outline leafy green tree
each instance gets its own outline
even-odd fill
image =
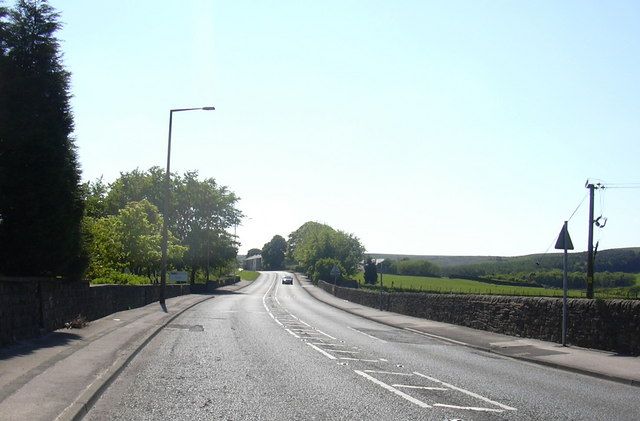
[[[342,265],[339,260],[332,258],[324,258],[319,260],[314,264],[313,271],[311,275],[312,279],[316,284],[318,280],[323,280],[326,282],[333,282],[342,279],[342,276],[346,273],[345,269]],[[340,272],[339,276],[335,278],[331,275],[331,271],[334,266],[337,266]]]
[[[86,266],[86,258],[82,249],[81,221],[83,216],[83,203],[79,184],[80,176],[72,134],[73,118],[69,101],[69,87],[70,73],[63,68],[58,41],[54,34],[61,26],[58,13],[44,0],[19,0],[14,9],[0,12],[0,179],[0,272],[7,275],[63,276],[79,280]]]
[[[261,254],[261,249],[253,248],[249,250],[248,251],[246,257],[250,257],[252,256]]]
[[[261,254],[263,266],[265,269],[276,270],[284,269],[285,253],[286,255],[287,244],[286,240],[280,235],[275,235],[268,243],[264,244]]]
[[[161,261],[160,246],[161,239],[162,219],[156,207],[147,200],[137,202],[131,202],[115,215],[99,218],[85,218],[85,227],[90,238],[88,248],[91,256],[88,274],[91,277],[106,277],[112,272],[127,270],[134,275],[145,275],[151,279],[156,277],[159,270]],[[170,233],[169,240],[169,258],[171,262],[181,261],[187,249],[177,244],[177,239]]]
[[[344,268],[344,272],[347,276],[354,275],[358,270],[358,265],[362,261],[364,253],[364,248],[357,237],[335,229],[327,225],[314,222],[307,222],[289,236],[289,247],[293,259],[301,266],[313,272],[316,263],[322,259],[335,259],[339,261]]]
[[[159,209],[163,209],[164,203],[164,177],[165,171],[157,166],[153,166],[147,171],[142,171],[138,169],[128,172],[121,172],[119,177],[109,186],[108,193],[104,198],[106,213],[114,215],[129,203],[147,200]],[[175,175],[171,177],[174,181],[173,190],[175,190],[175,182],[176,178]],[[172,204],[171,208],[175,209],[175,204]]]
[[[106,198],[110,188],[103,182],[102,176],[93,182],[89,181],[82,184],[82,192],[85,205],[85,215],[94,218],[98,218],[107,216],[107,209]]]

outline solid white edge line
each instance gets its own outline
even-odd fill
[[[323,350],[312,344],[307,342],[307,346],[308,345],[328,358],[333,360],[337,359],[336,357],[330,354]]]
[[[391,386],[369,375],[364,372],[358,370],[354,370],[355,373],[369,380],[374,383],[395,394],[409,401],[410,402],[415,404],[422,408],[431,408],[431,406]]]
[[[432,404],[432,406],[437,407],[441,407],[455,409],[471,410],[475,411],[490,412],[502,413],[504,411],[500,409],[486,408],[480,407],[472,407],[460,406],[444,404],[439,404],[435,403],[437,404]]]
[[[412,332],[413,333],[414,333],[433,338],[442,340],[448,342],[455,343],[461,345],[468,346],[470,345],[464,342],[451,339],[437,335],[424,332],[414,329],[406,327],[402,329]]]
[[[376,363],[380,362],[379,360],[367,359],[363,359],[348,357],[339,357],[338,359],[342,360],[355,361],[367,362]]]
[[[516,411],[517,409],[500,403],[487,398],[475,393],[455,386],[418,372],[412,372],[421,377],[426,378],[434,382],[439,383],[449,388],[459,391],[468,395],[486,402],[497,406],[503,409],[512,411]]]
[[[348,326],[346,327],[351,330],[352,330],[368,337],[385,343],[388,342],[384,340],[371,335],[361,331],[355,328]]]

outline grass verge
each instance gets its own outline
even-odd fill
[[[235,273],[243,280],[249,281],[253,281],[257,279],[260,274],[259,272],[244,270],[239,270]]]

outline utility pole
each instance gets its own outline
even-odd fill
[[[591,299],[594,298],[593,282],[594,278],[594,265],[593,242],[594,209],[594,193],[596,186],[588,181],[586,186],[589,190],[589,215],[588,238],[587,270],[587,298]]]

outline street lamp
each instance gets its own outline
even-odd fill
[[[165,295],[167,272],[168,230],[169,199],[170,191],[170,165],[171,145],[172,123],[172,117],[174,112],[190,111],[197,110],[213,111],[216,107],[210,106],[205,107],[191,108],[171,109],[170,114],[168,138],[168,146],[166,172],[164,181],[165,187],[163,216],[162,239],[161,286],[159,296],[159,302],[164,308],[165,304]]]

